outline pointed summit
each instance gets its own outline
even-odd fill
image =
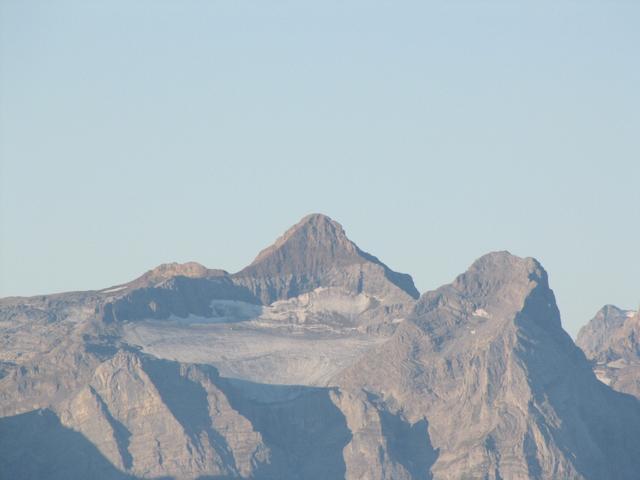
[[[613,350],[621,350],[623,349],[612,348],[616,342],[620,343],[624,336],[620,334],[624,330],[625,323],[633,324],[633,311],[625,310],[619,308],[613,305],[605,305],[596,314],[587,325],[583,326],[578,333],[576,343],[584,352],[587,357],[591,359],[597,359],[603,361],[607,361],[607,355],[611,355]]]
[[[614,389],[640,398],[640,310],[625,310],[612,305],[605,305],[595,316],[592,320],[579,331],[576,342],[583,351],[594,367],[594,371],[600,380]]]
[[[280,273],[288,273],[324,267],[334,262],[340,262],[358,255],[358,250],[355,244],[348,239],[341,225],[324,214],[310,214],[301,219],[298,223],[289,229],[271,246],[261,251],[253,262],[244,271],[276,270]]]
[[[410,276],[393,271],[375,257],[360,250],[347,236],[341,225],[326,215],[312,214],[305,217],[287,231],[271,246],[263,250],[249,266],[233,276],[238,283],[246,286],[267,305],[277,300],[294,297],[320,287],[341,287],[353,293],[365,293],[376,297],[384,303],[401,303],[416,299],[419,295]]]

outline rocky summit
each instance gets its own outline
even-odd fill
[[[337,221],[316,213],[302,219],[239,273],[210,269],[196,263],[161,265],[130,282],[100,290],[0,299],[0,478],[5,479],[380,479],[637,479],[640,468],[640,429],[638,313],[606,306],[578,335],[578,348],[564,331],[546,270],[538,261],[504,252],[489,253],[476,261],[450,284],[419,295],[409,275],[396,272],[354,244]]]
[[[640,320],[638,311],[621,309],[613,305],[605,305],[595,316],[592,320],[579,331],[576,343],[585,353],[591,362],[596,376],[602,381],[616,390],[634,395],[640,399]]]
[[[400,303],[417,298],[419,294],[410,276],[393,271],[375,257],[359,249],[353,242],[348,239],[341,225],[324,215],[312,214],[304,218],[290,229],[271,246],[263,250],[249,266],[234,275],[235,281],[248,287],[265,304],[297,296],[320,287],[337,287],[355,293],[365,293],[375,297],[386,304]]]

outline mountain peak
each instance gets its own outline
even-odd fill
[[[415,308],[415,317],[421,326],[434,331],[443,338],[466,329],[470,319],[482,318],[484,323],[504,326],[515,321],[534,321],[541,327],[555,331],[562,328],[553,292],[549,287],[547,273],[537,260],[530,257],[522,258],[505,251],[487,253],[478,259],[462,274],[457,277],[454,282],[422,295]],[[448,315],[442,315],[443,306],[447,306]],[[499,333],[499,329],[492,332],[492,335]]]
[[[452,285],[457,290],[466,292],[467,296],[482,297],[488,297],[497,294],[502,297],[509,292],[523,294],[537,286],[548,288],[548,278],[547,273],[539,262],[531,257],[519,257],[506,251],[496,251],[484,255],[473,262],[466,272],[458,276]]]
[[[340,224],[326,215],[315,213],[303,217],[300,221],[290,228],[269,247],[261,251],[248,268],[267,262],[272,256],[282,257],[286,254],[290,260],[298,256],[309,253],[318,256],[323,255],[335,258],[344,257],[357,254],[357,247],[348,239],[344,230]],[[281,251],[286,248],[286,252]]]
[[[410,276],[393,271],[375,257],[362,251],[347,236],[341,225],[326,215],[316,213],[306,216],[289,229],[270,246],[260,252],[254,261],[246,268],[234,275],[236,281],[247,286],[265,303],[293,297],[319,287],[341,287],[356,293],[366,292],[382,299],[394,297],[393,303],[408,301],[419,296]]]
[[[576,343],[584,352],[588,358],[602,361],[614,358],[621,358],[631,354],[632,357],[636,355],[637,342],[638,318],[639,312],[622,309],[614,305],[604,305],[596,314],[578,333]]]
[[[301,219],[297,224],[292,227],[292,229],[300,226],[307,225],[317,225],[328,224],[336,226],[342,229],[341,225],[326,214],[318,213],[311,213],[301,218]]]
[[[495,251],[484,255],[473,262],[473,263],[466,272],[458,277],[461,281],[464,277],[477,277],[481,274],[485,283],[502,285],[517,282],[525,282],[534,281],[548,287],[548,278],[547,273],[537,259],[530,257],[519,257],[507,251]]]

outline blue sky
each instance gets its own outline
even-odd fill
[[[422,292],[450,281],[482,253],[502,249],[539,259],[549,272],[567,330],[573,334],[606,302],[633,309],[639,304],[640,228],[640,3],[635,1],[436,1],[406,2],[322,1],[47,1],[3,0],[0,9],[0,297],[103,287],[129,280],[161,262],[195,260],[211,267],[238,270],[305,213],[322,211],[342,223],[353,240],[397,270],[411,273]]]

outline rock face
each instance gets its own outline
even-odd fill
[[[221,379],[214,367],[161,360],[125,348],[96,367],[93,376],[69,398],[46,409],[0,419],[0,445],[3,449],[0,465],[0,478],[58,478],[63,479],[104,478],[219,478],[310,479],[343,478],[345,473],[342,450],[351,438],[344,416],[332,400],[331,389],[253,385]],[[77,452],[63,451],[62,445],[74,448]]]
[[[422,295],[413,316],[398,329],[391,340],[369,352],[354,366],[340,375],[339,383],[343,389],[377,392],[386,405],[404,416],[411,426],[428,420],[428,437],[422,439],[439,453],[430,471],[435,479],[473,478],[630,478],[636,478],[640,443],[633,438],[640,427],[640,409],[636,400],[614,392],[596,380],[584,356],[562,329],[553,294],[548,285],[546,273],[536,260],[515,257],[505,252],[483,256],[452,284]]]
[[[205,316],[212,316],[210,305],[213,300],[237,300],[252,303],[260,303],[247,288],[234,284],[228,273],[222,270],[209,269],[195,262],[190,262],[183,264],[173,263],[160,265],[132,282],[100,291],[103,298],[100,308],[105,322],[122,321],[132,321],[151,318],[164,319],[174,316],[184,318],[190,315]]]
[[[599,379],[616,390],[634,395],[640,399],[640,319],[637,311],[624,310],[612,305],[607,305],[601,309],[589,323],[579,331],[576,343],[581,348],[592,363],[594,371]]]
[[[181,478],[194,478],[200,476],[249,476],[258,465],[267,461],[270,455],[259,433],[255,432],[250,422],[233,409],[216,384],[220,379],[212,367],[182,364],[155,359],[129,351],[120,350],[114,357],[99,365],[89,383],[67,401],[57,406],[61,424],[84,435],[110,463],[120,470],[142,477],[156,477],[166,475]]]
[[[270,304],[275,301],[291,298],[320,287],[340,287],[352,293],[366,293],[377,298],[385,304],[400,304],[417,298],[419,294],[410,276],[392,271],[387,266],[371,255],[364,252],[348,239],[341,225],[324,215],[314,214],[306,217],[290,229],[271,246],[262,251],[250,265],[234,275],[234,281],[249,288],[264,304]]]
[[[102,316],[106,322],[131,321],[151,318],[156,319],[166,319],[172,316],[184,318],[190,315],[208,317],[213,314],[210,305],[213,300],[234,300],[257,304],[260,303],[249,290],[234,283],[228,275],[207,278],[194,278],[182,276],[174,276],[152,286],[135,288],[123,293],[117,297],[104,303],[101,307]]]
[[[636,312],[621,309],[613,305],[606,305],[596,313],[593,319],[588,322],[588,324],[581,328],[576,339],[576,343],[589,358],[596,358],[604,354],[611,349],[616,349],[616,340],[621,340],[617,337],[627,322],[632,323],[632,319],[636,316]]]
[[[0,478],[23,479],[49,478],[60,479],[206,478],[407,480],[412,479],[636,479],[640,470],[640,401],[597,380],[587,359],[564,331],[545,269],[535,260],[497,251],[480,258],[451,284],[419,296],[409,276],[395,272],[348,240],[340,225],[323,215],[305,217],[246,268],[234,276],[193,263],[162,265],[129,283],[97,291],[0,300]],[[638,315],[608,308],[587,327],[580,340],[594,362],[630,362],[637,353]]]

